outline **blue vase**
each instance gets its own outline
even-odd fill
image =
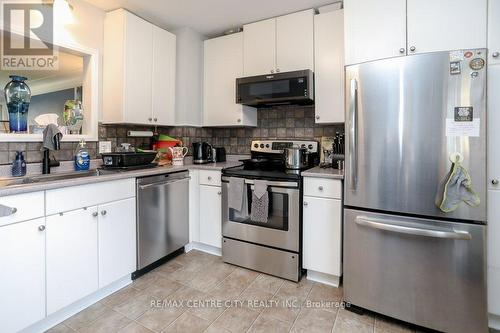
[[[28,110],[31,98],[31,91],[27,84],[24,82],[28,78],[14,75],[10,75],[11,81],[5,86],[4,90],[9,116],[9,127],[11,133],[27,133],[28,126],[27,122]]]

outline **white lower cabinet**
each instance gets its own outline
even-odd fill
[[[307,278],[316,281],[336,286],[338,286],[340,277],[342,273],[342,181],[340,180],[305,177],[304,182],[303,215],[303,268],[308,270]]]
[[[45,217],[0,227],[0,265],[1,269],[0,278],[0,330],[5,333],[16,332],[44,318],[46,310],[45,305]]]
[[[221,248],[221,239],[222,235],[221,228],[221,188],[217,186],[201,185],[200,186],[199,194],[200,192],[200,229],[199,240],[200,242],[217,248]]]
[[[104,287],[117,280],[136,270],[136,246],[135,197],[105,204],[98,206],[98,237],[99,259],[99,288]]]
[[[341,243],[342,239],[341,230],[341,214],[342,206],[340,200],[304,196],[303,224],[303,265],[305,269],[312,270],[319,272],[336,276],[341,276]]]
[[[98,226],[97,207],[93,206],[86,209],[80,209],[46,217],[46,248],[47,254],[46,258],[47,276],[47,314],[49,315],[94,292],[98,289]]]

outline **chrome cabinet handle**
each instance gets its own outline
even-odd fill
[[[320,116],[318,115],[316,115],[315,119],[318,120],[320,119]]]
[[[93,217],[97,217],[98,216],[98,212],[96,211],[97,212],[93,212],[92,215]]]
[[[17,208],[13,207],[5,206],[7,205],[1,205],[0,203],[0,217],[6,217],[14,214],[18,211]]]
[[[153,119],[156,123],[157,122],[157,118],[156,117]]]
[[[323,189],[323,186],[319,186],[318,189],[321,191],[323,191],[324,187]]]
[[[279,67],[278,69],[277,67],[276,72],[279,73],[280,71]]]
[[[392,221],[376,218],[370,218],[363,216],[357,216],[356,219],[356,224],[362,226],[380,230],[393,232],[412,235],[428,237],[447,239],[462,240],[470,240],[471,236],[469,232],[465,231],[457,230],[446,230],[426,229],[385,223],[386,222],[390,222],[394,223],[397,221]]]
[[[400,48],[399,51],[399,53],[404,54],[405,52],[405,48]]]
[[[221,195],[223,193],[220,191],[216,194]]]
[[[210,181],[212,180],[212,177],[210,176],[209,175],[207,179]]]
[[[45,225],[40,225],[38,228],[39,231],[44,231],[46,229]]]
[[[498,185],[499,184],[499,180],[498,179],[494,179],[490,182],[494,185]]]
[[[273,74],[274,72],[274,70],[269,71]]]
[[[101,210],[101,215],[104,216],[108,213],[106,212],[108,211],[104,210],[102,212]]]
[[[492,55],[493,58],[498,58],[500,56],[500,52],[493,52]]]
[[[416,47],[415,46],[411,46],[410,49],[411,52],[415,52],[416,51]]]
[[[308,202],[305,202],[304,200],[303,204],[306,208],[308,206]]]
[[[152,121],[152,118],[150,117],[147,119],[150,121]]]
[[[350,132],[349,139],[349,148],[350,152],[349,157],[349,164],[350,186],[351,190],[355,190],[357,186],[357,147],[357,95],[358,85],[356,79],[351,79],[350,95],[350,117],[351,115],[349,131]]]
[[[241,119],[239,117],[237,120],[238,123],[241,123]]]

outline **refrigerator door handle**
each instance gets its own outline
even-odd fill
[[[350,125],[349,132],[350,130],[349,147],[349,160],[350,189],[355,190],[357,186],[357,171],[358,167],[357,146],[357,123],[358,85],[356,79],[352,79],[350,83]]]
[[[357,216],[356,219],[356,224],[361,226],[368,227],[375,229],[411,235],[446,239],[461,240],[471,240],[471,236],[469,232],[465,231],[457,230],[444,231],[446,230],[425,229],[384,223],[385,222],[395,222],[386,220],[374,218],[370,218],[363,216]]]

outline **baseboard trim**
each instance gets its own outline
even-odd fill
[[[219,248],[209,245],[203,243],[195,242],[191,242],[185,246],[185,251],[186,253],[192,250],[197,250],[214,255],[218,256],[222,256],[221,248]]]
[[[86,308],[128,285],[132,282],[130,274],[105,287],[100,289],[92,294],[48,316],[42,320],[21,331],[23,333],[39,333],[44,332],[62,322]]]
[[[340,277],[311,270],[307,270],[307,279],[316,282],[332,286],[338,288],[340,284]]]

